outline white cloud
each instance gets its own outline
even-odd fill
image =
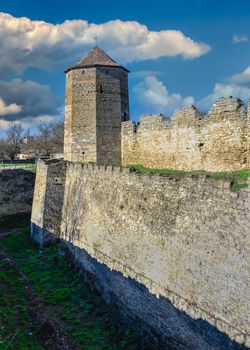
[[[64,66],[72,63],[91,47],[95,45],[95,38],[97,35],[99,45],[108,51],[114,58],[123,62],[131,62],[137,60],[155,59],[160,57],[181,55],[186,59],[191,59],[199,57],[210,51],[210,46],[204,43],[197,42],[190,38],[185,36],[182,32],[174,30],[150,31],[146,26],[134,21],[128,21],[114,20],[101,24],[91,24],[84,20],[68,20],[60,24],[53,24],[41,21],[33,21],[25,17],[21,18],[17,18],[5,13],[0,13],[0,61],[1,73],[12,70],[13,71],[21,72],[28,67],[35,67],[45,69]]]
[[[0,116],[9,115],[17,114],[17,113],[21,112],[22,108],[21,106],[16,104],[17,103],[12,103],[8,105],[6,105],[4,101],[0,96]]]
[[[233,84],[218,84],[220,83],[216,84],[212,93],[201,100],[197,103],[197,105],[200,109],[204,110],[208,110],[214,102],[215,101],[219,99],[221,97],[226,97],[231,96],[240,98],[244,101],[247,101],[250,96],[250,88]]]
[[[57,114],[60,103],[53,94],[49,86],[40,84],[36,82],[28,80],[25,81],[21,79],[14,79],[8,82],[0,80],[0,93],[1,97],[5,103],[1,105],[1,99],[0,102],[0,114],[2,117],[2,119],[11,120],[16,120],[25,118],[30,117],[36,117],[42,115],[53,114],[51,115]]]
[[[153,76],[145,78],[145,79],[133,87],[132,92],[135,94],[137,102],[143,110],[144,113],[164,113],[170,115],[172,115],[176,109],[190,105],[196,104],[199,109],[205,112],[207,112],[215,101],[222,97],[227,97],[231,96],[239,98],[246,102],[250,97],[250,87],[242,86],[235,84],[223,84],[217,83],[214,87],[213,92],[195,103],[195,99],[191,96],[185,97],[178,93],[169,94],[169,93],[164,83]]]
[[[171,114],[178,108],[188,105],[194,104],[194,98],[191,96],[187,97],[183,97],[177,93],[169,94],[167,89],[163,82],[159,80],[154,76],[151,76],[146,78],[141,82],[134,86],[133,91],[136,95],[137,99],[141,105],[145,106],[149,109],[147,113],[164,113]]]
[[[230,77],[229,80],[231,83],[242,84],[250,84],[250,65],[249,67],[245,69],[242,73],[236,74]]]
[[[238,44],[243,42],[247,42],[248,41],[248,37],[245,35],[240,35],[234,34],[232,38],[233,45],[234,44]]]
[[[152,70],[138,70],[140,71],[135,71],[131,72],[129,76],[131,77],[129,78],[134,78],[143,79],[150,76],[159,76],[165,73],[164,71]]]
[[[21,125],[25,130],[29,129],[29,130],[32,134],[36,134],[38,130],[38,126],[42,123],[54,123],[61,122],[63,121],[62,114],[52,115],[46,114],[48,115],[41,115],[34,117],[28,117],[23,119],[11,121],[3,119],[0,119],[0,138],[5,138],[6,136],[6,132],[9,127],[13,125]]]
[[[0,137],[3,136],[9,126],[16,124],[21,124],[25,129],[29,128],[33,132],[35,132],[39,124],[43,122],[55,122],[62,121],[64,113],[64,105],[62,105],[52,93],[49,86],[40,84],[36,82],[28,80],[25,81],[21,79],[14,79],[8,82],[0,81],[0,90],[1,94],[0,103]]]

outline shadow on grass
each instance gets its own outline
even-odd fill
[[[29,227],[30,223],[31,214],[29,213],[19,213],[19,214],[4,216],[0,218],[0,234],[14,229],[21,229],[27,227]]]

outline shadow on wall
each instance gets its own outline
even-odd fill
[[[124,277],[121,273],[110,269],[104,264],[100,263],[84,250],[72,245],[69,241],[65,243],[71,253],[72,257],[82,272],[85,281],[97,290],[116,312],[119,318],[142,334],[143,341],[141,349],[148,349],[209,350],[240,350],[246,349],[243,345],[231,340],[227,335],[203,319],[195,319],[177,308],[166,298],[158,298],[149,292],[145,286],[131,278]],[[62,218],[62,209],[64,201],[65,182],[67,162],[50,161],[48,165],[43,163],[38,169],[31,227],[33,240],[40,245],[49,243],[59,237]]]
[[[114,314],[114,320],[119,320],[123,325],[128,326],[133,329],[141,335],[141,340],[140,349],[182,350],[209,350],[213,349],[220,350],[243,350],[247,348],[230,339],[226,334],[219,331],[216,327],[201,319],[194,319],[178,309],[167,299],[162,297],[158,298],[149,292],[145,286],[131,278],[124,277],[121,273],[110,269],[104,264],[100,263],[89,255],[85,250],[72,245],[70,242],[63,241],[71,254],[68,254],[80,270],[84,280],[93,289],[102,295],[107,304],[112,306],[111,310]],[[54,235],[47,230],[37,226],[33,222],[32,227],[33,237],[38,243],[48,234],[50,238]]]

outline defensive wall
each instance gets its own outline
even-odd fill
[[[140,117],[141,118],[138,126],[133,121],[122,122],[122,165],[141,164],[148,167],[161,168],[172,168],[182,170],[195,170],[202,169],[208,171],[226,171],[241,169],[250,167],[250,102],[248,106],[248,111],[245,109],[244,104],[240,99],[227,97],[219,99],[212,107],[206,116],[193,106],[188,107],[178,110],[171,119],[162,115]]]
[[[65,242],[85,274],[109,303],[116,304],[125,319],[136,320],[139,328],[151,337],[152,349],[242,349],[250,344],[247,322],[249,315],[249,286],[248,282],[249,250],[247,239],[250,229],[250,188],[241,189],[237,192],[232,191],[230,179],[216,180],[205,175],[199,176],[156,175],[134,173],[128,168],[56,161],[38,162],[32,213],[32,237],[37,243],[42,244],[52,237],[51,233]]]

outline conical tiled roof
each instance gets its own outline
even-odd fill
[[[85,68],[90,67],[100,66],[104,66],[119,67],[127,71],[129,71],[128,70],[120,65],[107,55],[102,49],[97,46],[92,49],[84,56],[73,66],[65,70],[65,73],[73,69]]]

